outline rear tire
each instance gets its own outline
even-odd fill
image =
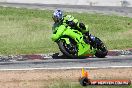
[[[104,51],[106,52],[98,50],[97,49],[95,56],[99,58],[105,58],[106,54],[107,56],[108,51]]]
[[[107,55],[108,51],[107,48],[103,42],[98,38],[97,37],[99,44],[97,44],[97,50],[95,54],[95,56],[99,58],[103,58]]]

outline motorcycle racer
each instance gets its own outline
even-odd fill
[[[61,35],[61,34],[65,28],[70,27],[72,28],[70,29],[74,29],[79,31],[83,33],[81,34],[84,34],[85,38],[87,35],[87,40],[89,40],[85,42],[89,43],[92,47],[96,47],[97,44],[94,44],[98,42],[98,39],[92,35],[90,34],[89,33],[88,27],[83,23],[80,22],[75,18],[71,15],[63,15],[63,12],[60,10],[55,10],[55,12],[54,12],[52,17],[54,21],[54,23],[52,29],[53,33],[52,39],[54,42],[57,38],[58,40],[59,35]],[[55,33],[56,33],[57,29],[59,28],[62,30],[59,32],[57,32],[58,34],[58,36],[53,34]]]
[[[51,39],[52,37],[52,40],[58,44],[60,50],[63,54],[64,55],[70,58],[76,58],[87,54],[94,55],[97,57],[102,58],[104,58],[107,54],[107,49],[102,41],[98,38],[90,34],[89,33],[88,27],[82,23],[80,22],[75,18],[71,15],[63,15],[62,11],[60,10],[56,10],[53,14],[52,19],[53,17],[54,23],[52,29],[53,33]]]

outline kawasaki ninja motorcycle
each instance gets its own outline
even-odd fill
[[[87,35],[87,36],[82,34],[80,31],[73,29],[72,29],[69,27],[66,28],[64,25],[62,25],[57,29],[56,30],[54,34],[53,33],[52,40],[54,41],[58,44],[60,51],[66,56],[70,58],[76,58],[87,55],[95,55],[96,57],[103,58],[107,55],[108,51],[103,42],[98,38],[93,36]]]

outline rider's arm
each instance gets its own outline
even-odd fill
[[[53,41],[56,41],[61,35],[64,31],[65,30],[65,26],[64,25],[60,25],[62,26],[57,27],[56,33],[51,36],[53,37],[51,37]]]
[[[73,28],[75,28],[83,33],[89,32],[88,31],[88,27],[82,23],[81,23],[76,19],[72,16],[71,15],[68,15],[64,16],[63,24],[66,26],[67,25]]]
[[[80,30],[81,28],[82,33],[84,33],[89,32],[88,27],[88,25],[84,25],[83,23],[79,23],[77,24],[79,28]]]

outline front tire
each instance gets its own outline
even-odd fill
[[[64,55],[70,58],[77,58],[78,56],[78,55],[77,52],[78,54],[77,50],[77,46],[75,44],[74,40],[69,39],[70,41],[70,46],[68,43],[67,45],[65,41],[61,39],[61,40],[58,41],[58,45],[60,50],[63,54]]]

